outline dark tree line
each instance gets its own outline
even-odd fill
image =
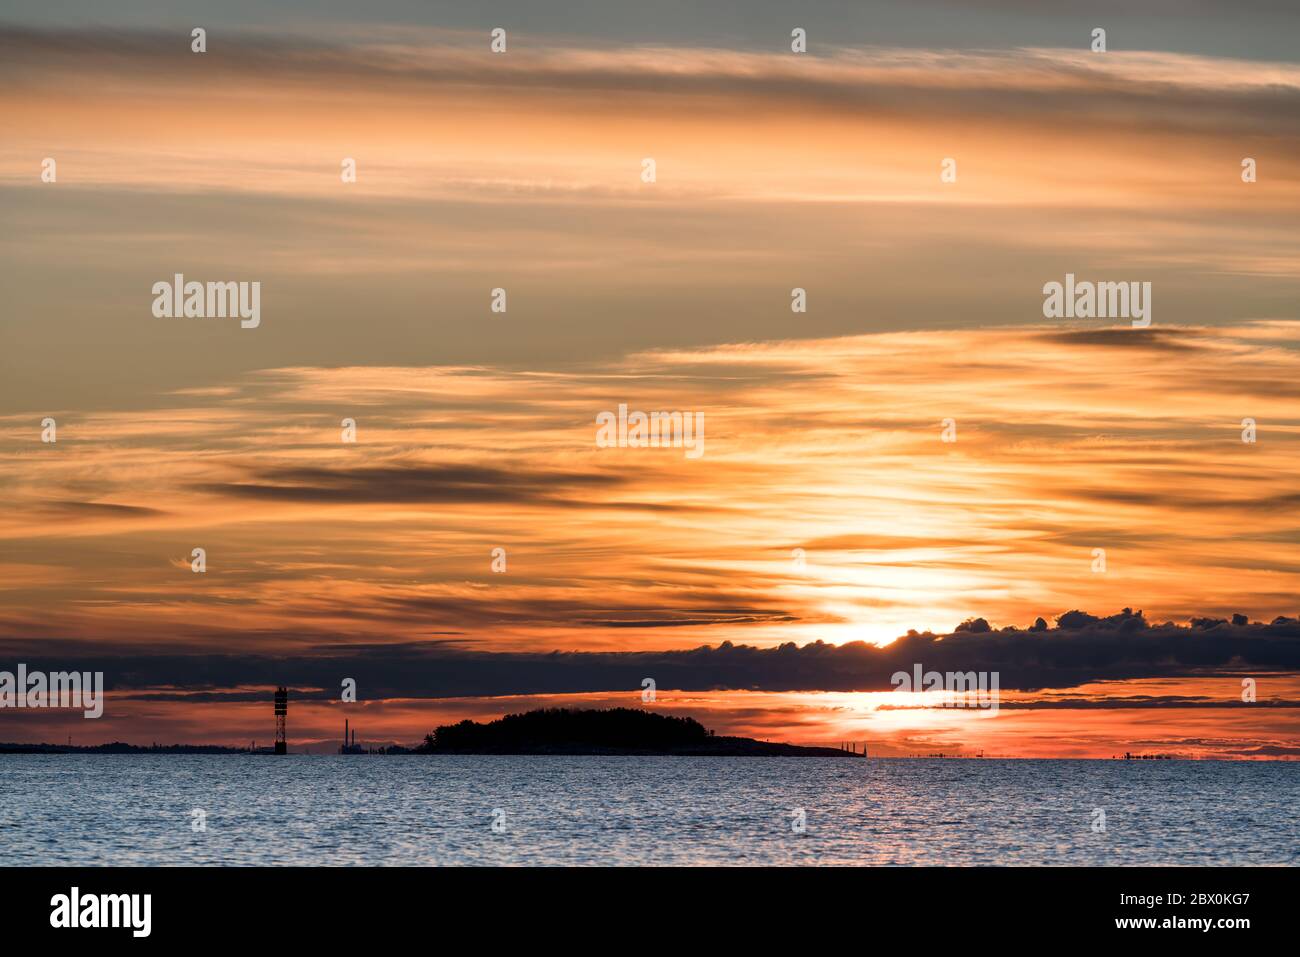
[[[637,709],[577,710],[554,708],[509,715],[485,724],[465,720],[453,725],[441,726],[427,736],[419,751],[423,753],[467,751],[482,752],[553,748],[567,746],[654,750],[687,747],[707,742],[712,733],[692,718],[667,716]]]

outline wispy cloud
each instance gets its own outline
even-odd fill
[[[1235,329],[994,329],[743,344],[639,354],[585,369],[296,368],[260,372],[204,396],[164,395],[149,412],[65,412],[58,446],[41,445],[28,417],[3,419],[0,470],[15,505],[0,522],[4,565],[49,568],[47,580],[11,585],[0,627],[9,635],[187,636],[201,644],[248,643],[253,635],[297,629],[302,640],[348,633],[398,641],[449,630],[490,647],[679,647],[731,638],[756,642],[888,640],[913,627],[942,630],[975,613],[1003,622],[1122,600],[1163,619],[1215,613],[1293,614],[1299,566],[1281,545],[1296,535],[1294,465],[1300,428],[1294,409],[1300,370],[1294,327],[1276,323]],[[598,449],[595,414],[627,401],[647,410],[703,409],[708,425],[705,457],[691,462],[677,450]],[[207,548],[208,572],[188,572],[190,549]],[[357,418],[358,443],[341,442],[342,418]],[[195,625],[197,608],[222,606],[222,618]],[[492,574],[490,551],[507,551],[508,572]],[[1242,443],[1242,419],[1257,420],[1258,442]],[[942,420],[955,420],[957,442],[941,442]],[[1106,572],[1093,570],[1093,548],[1106,550]]]
[[[67,159],[69,182],[152,190],[220,190],[326,196],[336,194],[337,157],[359,153],[366,169],[355,190],[362,196],[424,196],[495,202],[644,201],[648,195],[633,172],[649,145],[665,168],[655,201],[723,199],[1035,204],[1060,202],[1064,181],[1072,204],[1149,205],[1177,196],[1184,209],[1220,206],[1234,196],[1238,144],[1267,144],[1269,196],[1293,209],[1300,199],[1296,162],[1300,66],[1158,52],[1118,51],[1101,56],[1064,48],[985,51],[832,48],[818,57],[696,48],[527,45],[504,57],[490,55],[478,37],[412,44],[374,41],[343,45],[265,36],[228,36],[198,59],[170,33],[53,33],[10,27],[0,31],[0,62],[13,91],[11,148],[0,156],[0,177],[16,183],[30,180],[30,154],[59,128],[78,130]],[[962,189],[939,189],[934,170],[943,154],[967,158]],[[1231,165],[1211,175],[1226,149]]]

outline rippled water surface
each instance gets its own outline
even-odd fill
[[[18,756],[0,756],[0,859],[6,864],[814,864],[1295,864],[1300,846],[1300,763],[917,760],[867,761],[807,758],[215,756]],[[192,830],[194,808],[206,811],[206,832]],[[1105,832],[1093,831],[1097,807],[1105,811]],[[807,821],[802,834],[793,828],[799,808]]]

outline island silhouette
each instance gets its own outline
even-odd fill
[[[716,735],[692,718],[669,716],[632,708],[596,709],[548,708],[513,714],[483,724],[468,720],[436,728],[415,751],[424,754],[649,755],[860,757],[864,755],[829,747],[810,747],[760,741],[751,738]]]

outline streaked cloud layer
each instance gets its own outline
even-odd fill
[[[1235,154],[1215,155],[1245,143],[1269,148],[1269,171],[1257,192],[1294,210],[1298,192],[1295,152],[1300,65],[1137,51],[1096,54],[1067,48],[990,51],[824,48],[820,57],[693,48],[526,45],[505,56],[491,56],[477,34],[440,42],[332,45],[243,36],[225,38],[199,59],[171,33],[60,34],[10,29],[0,35],[17,128],[0,170],[11,184],[29,182],[31,149],[76,144],[66,166],[78,185],[338,196],[337,165],[320,159],[362,152],[358,194],[497,202],[645,199],[652,192],[656,202],[711,199],[1157,206],[1177,197],[1203,208],[1240,200]],[[961,189],[942,189],[935,175],[939,155],[964,156]],[[654,192],[630,174],[651,146],[665,173]]]
[[[118,655],[131,732],[154,720],[189,729],[196,687],[232,715],[266,692],[254,661],[308,661],[295,688],[331,691],[316,669],[362,654],[392,660],[414,646],[432,655],[671,654],[701,647],[886,644],[911,629],[946,634],[969,616],[1020,627],[1073,610],[1143,609],[1152,623],[1243,612],[1260,621],[1300,613],[1300,495],[1296,489],[1300,385],[1300,65],[1266,41],[1250,54],[1180,24],[1181,48],[1134,48],[1121,24],[1106,55],[1086,52],[1086,30],[1043,30],[1039,14],[993,3],[987,21],[1029,23],[998,45],[915,43],[906,17],[878,18],[871,40],[812,29],[809,56],[788,54],[786,26],[762,42],[650,34],[619,43],[631,20],[545,36],[520,29],[497,57],[477,24],[348,26],[346,10],[294,33],[246,15],[237,31],[213,19],[208,54],[189,53],[188,28],[76,29],[30,11],[0,29],[0,211],[7,312],[0,333],[0,638],[9,654]],[[882,707],[832,667],[811,684],[700,677],[665,690],[672,707],[703,709],[718,728],[804,740],[851,739],[865,719],[897,753],[978,741],[1007,752],[1096,754],[1134,736],[1144,709],[1196,754],[1283,755],[1295,726],[1290,684],[1260,713],[1212,704],[1247,665],[1286,678],[1298,662],[1283,658],[1169,660],[1166,671],[1083,669],[1043,677],[995,721]],[[489,716],[509,702],[622,700],[610,677],[550,685],[505,680],[466,692],[395,682],[369,707],[397,740],[439,715]],[[1042,285],[1065,277],[1152,283],[1152,328],[1042,320]],[[153,317],[151,287],[174,276],[262,283],[262,325]],[[595,416],[619,408],[705,413],[705,454],[596,447]],[[234,655],[250,676],[196,677],[193,655]],[[303,733],[325,737],[337,714],[321,700]],[[38,442],[42,417],[58,419],[58,444]],[[1262,4],[1253,31],[1291,16]],[[509,288],[508,314],[487,309],[495,287]],[[38,179],[45,156],[58,158],[58,183]],[[791,288],[807,289],[808,313],[790,311]],[[490,572],[491,549],[506,549],[508,573]],[[169,688],[154,664],[183,659]],[[340,182],[342,158],[357,160],[358,182]],[[340,442],[342,419],[357,420],[358,443]],[[207,550],[208,572],[190,572],[192,548]],[[1258,161],[1258,183],[1241,182],[1243,157]],[[943,158],[956,159],[957,182],[939,181]],[[1258,422],[1258,442],[1241,442],[1244,419]],[[644,157],[656,160],[654,184],[639,179]],[[955,420],[958,441],[940,441],[942,421]],[[785,16],[759,4],[754,23]]]
[[[749,642],[889,640],[911,627],[944,631],[972,614],[1010,625],[1077,607],[1105,610],[1122,601],[1160,620],[1246,611],[1263,618],[1296,613],[1296,404],[1300,371],[1294,323],[1259,323],[1235,329],[1030,328],[883,334],[846,339],[735,344],[698,350],[639,354],[584,370],[407,367],[267,370],[208,393],[171,395],[146,412],[51,411],[62,424],[56,447],[33,441],[36,423],[23,416],[5,420],[3,471],[12,506],[4,516],[7,634],[97,634],[115,641],[166,642],[180,631],[213,647],[249,646],[272,634],[312,642],[344,635],[400,640],[449,635],[494,647],[667,648],[740,637]],[[678,449],[597,449],[595,417],[624,403],[635,409],[705,411],[705,456],[691,461]],[[209,573],[189,573],[191,547],[207,548]],[[507,548],[509,574],[489,573],[491,548]],[[356,418],[359,443],[341,443],[342,418]],[[1242,443],[1242,419],[1258,421],[1259,441]],[[1107,550],[1106,574],[1091,572],[1093,548]],[[956,420],[957,442],[941,442],[941,420]],[[807,569],[793,568],[794,548],[805,549]]]
[[[814,46],[815,55],[694,47],[614,46],[571,38],[537,38],[494,57],[479,32],[362,33],[352,40],[219,32],[201,57],[176,32],[48,31],[9,27],[0,34],[9,131],[0,158],[13,308],[3,401],[34,412],[66,401],[140,405],[157,390],[214,384],[257,369],[299,365],[488,364],[610,358],[649,348],[709,346],[721,342],[1038,321],[1041,285],[1068,272],[1153,281],[1164,325],[1291,319],[1300,284],[1295,222],[1300,211],[1300,68],[1296,64],[1120,49],[1100,56],[1077,49],[947,50]],[[159,327],[141,292],[178,269],[196,277],[255,274],[264,283],[269,320],[253,343],[215,331]],[[482,334],[487,290],[509,286],[513,309],[499,336]],[[810,289],[810,312],[794,322],[786,298],[793,285]],[[58,187],[38,182],[39,159],[59,159]],[[85,344],[85,350],[48,350],[53,332]],[[358,183],[340,184],[341,158],[357,159]],[[1258,160],[1259,182],[1240,182],[1242,156]],[[938,181],[943,157],[957,160],[957,183]],[[641,159],[656,159],[657,183],[640,182]]]

